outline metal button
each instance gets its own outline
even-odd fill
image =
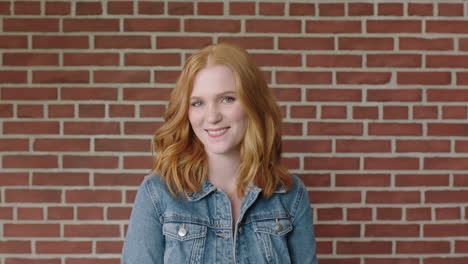
[[[276,219],[275,230],[277,232],[278,232],[282,231],[283,227],[282,226],[278,220],[279,219]]]
[[[187,230],[185,228],[185,224],[182,224],[178,231],[178,235],[181,237],[183,237],[187,234]]]
[[[243,231],[242,227],[239,226],[238,228],[238,232],[241,234]]]

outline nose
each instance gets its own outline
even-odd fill
[[[210,105],[212,106],[208,107],[207,117],[207,121],[210,123],[217,123],[221,121],[222,119],[222,114],[218,106],[214,105]]]

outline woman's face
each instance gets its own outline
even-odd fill
[[[247,123],[247,116],[243,109],[238,96],[237,91],[234,72],[228,67],[223,65],[214,65],[202,69],[195,75],[192,93],[190,97],[190,103],[188,115],[191,126],[198,139],[203,143],[205,150],[208,154],[234,154],[240,151],[240,144],[245,134]]]

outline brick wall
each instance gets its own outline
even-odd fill
[[[136,189],[151,165],[150,141],[152,132],[160,125],[170,91],[185,59],[194,51],[210,43],[225,41],[238,43],[253,53],[280,102],[284,120],[284,160],[290,170],[302,177],[310,191],[321,264],[435,264],[468,263],[468,123],[467,113],[468,91],[468,7],[466,1],[379,1],[375,3],[367,1],[273,1],[190,2],[172,1],[16,1],[0,1],[0,264],[40,263],[61,264],[117,264]]]

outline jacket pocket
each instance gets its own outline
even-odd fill
[[[287,234],[293,230],[293,226],[291,221],[287,218],[276,218],[272,219],[258,220],[253,222],[253,230],[255,234],[257,241],[268,264],[269,263],[290,263],[289,252],[287,242]]]
[[[164,263],[187,263],[194,264],[203,263],[203,255],[205,248],[205,242],[207,234],[207,226],[194,223],[174,222],[163,223],[163,233],[165,237]]]

